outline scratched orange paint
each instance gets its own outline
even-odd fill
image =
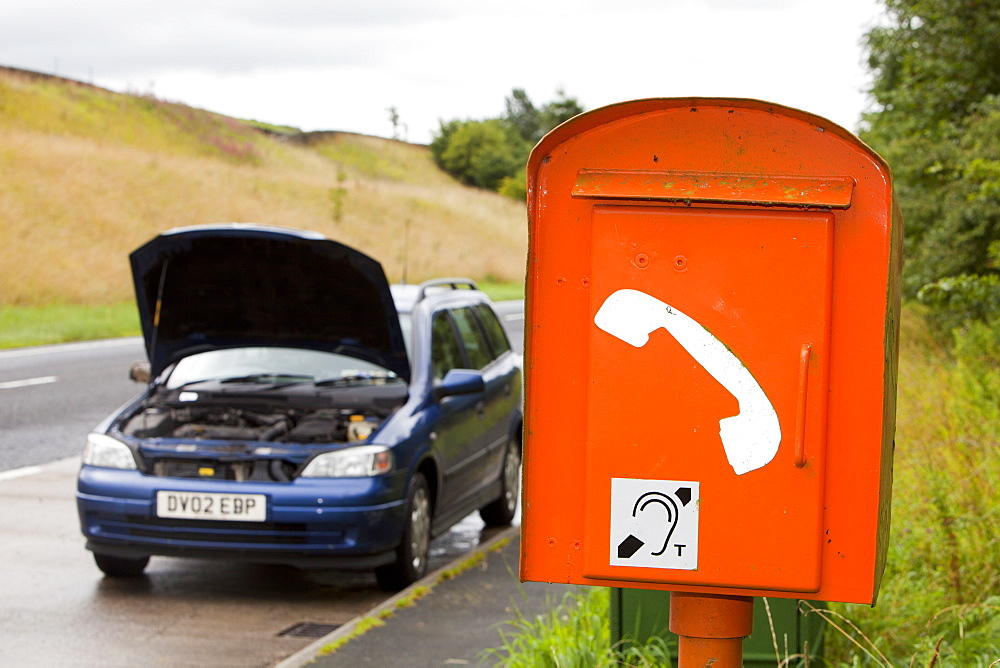
[[[818,116],[758,101],[711,99],[652,99],[613,105],[582,115],[552,132],[535,148],[528,165],[530,234],[526,310],[526,408],[521,578],[528,580],[872,603],[876,596],[888,542],[902,229],[886,164],[851,134]]]

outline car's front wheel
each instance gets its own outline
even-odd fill
[[[407,519],[401,543],[396,552],[396,561],[376,569],[376,577],[379,584],[383,589],[394,590],[405,588],[426,574],[430,540],[432,509],[428,484],[423,474],[415,473],[411,483],[407,503]]]
[[[495,527],[509,525],[515,516],[520,488],[521,453],[517,442],[513,440],[508,445],[504,460],[501,482],[502,490],[501,496],[496,500],[480,509],[480,515],[487,526]]]
[[[93,553],[94,559],[99,569],[106,575],[112,577],[138,577],[143,573],[149,561],[149,557],[135,558],[127,558],[117,557],[99,553]]]

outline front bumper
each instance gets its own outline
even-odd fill
[[[367,478],[311,479],[300,478],[290,483],[238,483],[225,481],[156,477],[129,471],[83,466],[78,479],[77,505],[82,529],[90,551],[131,558],[153,555],[227,559],[286,564],[307,568],[372,568],[392,561],[403,532],[405,517],[405,473]],[[207,493],[263,494],[267,499],[267,516],[265,522],[159,518],[156,512],[156,492],[162,490]]]

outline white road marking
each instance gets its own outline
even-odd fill
[[[54,383],[58,381],[57,376],[45,376],[40,377],[4,382],[0,382],[0,390],[11,389],[15,389],[39,385]]]
[[[11,358],[28,357],[42,355],[50,355],[56,353],[63,353],[94,349],[108,348],[141,345],[142,337],[124,337],[120,338],[60,344],[45,345],[6,350],[0,350],[0,360]]]
[[[39,473],[43,470],[41,466],[30,466],[26,467],[0,472],[0,481],[2,481],[25,477]]]

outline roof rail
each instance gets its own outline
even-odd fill
[[[428,288],[450,286],[451,289],[458,290],[463,285],[466,289],[475,290],[479,290],[478,286],[472,279],[464,278],[440,278],[433,279],[423,282],[419,285],[419,291],[416,300],[418,302],[424,299]]]

